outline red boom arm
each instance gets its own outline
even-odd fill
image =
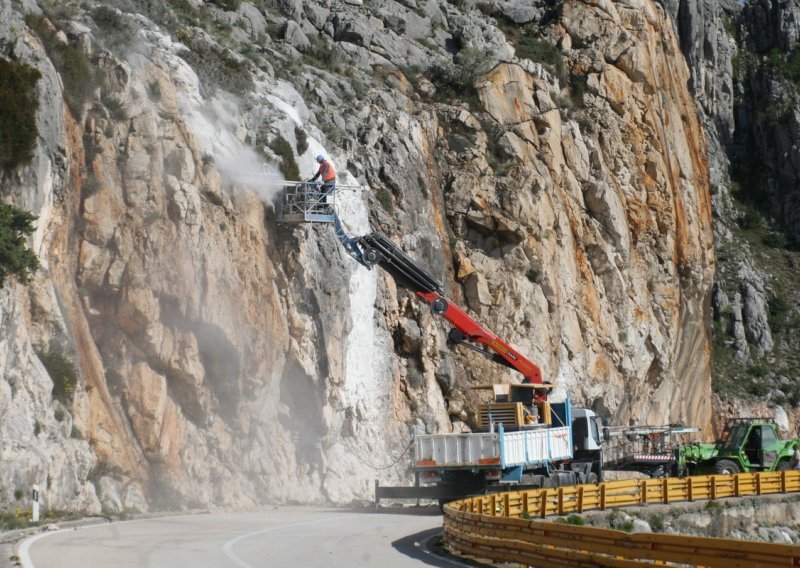
[[[466,336],[469,341],[481,343],[489,347],[507,362],[509,366],[520,372],[525,378],[525,382],[536,384],[543,384],[540,368],[497,336],[483,327],[460,308],[435,291],[414,293],[431,306],[433,310]]]

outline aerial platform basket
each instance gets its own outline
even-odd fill
[[[334,223],[336,218],[335,211],[335,191],[327,192],[323,191],[321,184],[313,182],[287,182],[276,203],[276,213],[278,222],[290,224],[303,223]]]

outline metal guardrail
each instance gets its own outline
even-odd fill
[[[536,518],[627,506],[800,492],[800,470],[763,473],[617,481],[598,484],[502,493],[460,500],[445,506],[444,531],[445,542],[453,553],[499,562],[511,562],[530,566],[565,567],[597,566],[626,567],[640,566],[653,563],[732,568],[800,566],[800,546],[716,538],[649,533],[631,534],[622,531],[530,520]]]

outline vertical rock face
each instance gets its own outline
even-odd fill
[[[343,182],[360,183],[365,192],[339,194],[338,211],[353,234],[379,228],[445,281],[448,294],[538,363],[558,391],[618,422],[684,422],[707,426],[710,413],[710,355],[706,324],[714,265],[706,140],[689,84],[690,72],[665,9],[649,0],[602,2],[569,0],[548,16],[541,41],[560,45],[559,66],[533,61],[507,39],[495,18],[431,0],[415,10],[393,2],[249,5],[228,13],[209,5],[191,9],[191,25],[166,6],[121,2],[113,8],[90,6],[54,22],[104,77],[78,115],[65,102],[43,38],[13,12],[2,22],[13,41],[12,55],[41,68],[39,128],[43,138],[33,163],[8,179],[15,201],[40,215],[34,246],[45,264],[33,287],[4,290],[0,393],[3,506],[16,486],[51,476],[50,500],[60,506],[117,509],[216,503],[240,506],[266,501],[341,501],[369,497],[377,470],[385,481],[405,479],[411,427],[424,431],[468,430],[475,420],[469,384],[516,378],[473,354],[446,350],[446,328],[385,275],[360,268],[343,253],[329,226],[280,227],[270,204],[273,193],[261,161],[310,172],[316,153],[332,154]],[[33,349],[60,344],[79,376],[72,401],[61,410],[50,396],[48,377]],[[545,8],[513,9],[503,4],[502,17],[524,27],[545,17]],[[462,92],[447,91],[458,79],[448,69],[472,74]],[[201,20],[220,38],[194,27]]]
[[[792,66],[800,32],[800,5],[796,2],[780,3],[760,0],[747,5],[742,12],[742,28],[743,42],[751,54],[742,63],[742,99],[738,109],[738,117],[741,128],[737,146],[742,178],[758,194],[766,212],[795,241],[800,240],[800,214],[797,206],[800,200],[797,140],[798,113],[796,79]],[[757,60],[767,55],[763,64]]]
[[[794,353],[800,331],[795,307],[800,293],[796,279],[789,276],[797,267],[795,207],[797,184],[791,140],[796,129],[796,75],[793,69],[797,32],[797,5],[790,3],[752,1],[742,5],[708,2],[673,5],[682,45],[689,61],[705,63],[691,66],[696,82],[707,76],[723,88],[712,93],[697,89],[701,112],[709,141],[711,179],[715,217],[715,236],[718,262],[713,307],[716,390],[727,397],[773,396],[771,403],[797,405],[800,367]],[[721,72],[709,73],[711,60]],[[732,100],[728,84],[733,86]]]

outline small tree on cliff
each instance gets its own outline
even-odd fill
[[[28,283],[31,273],[39,267],[39,262],[34,252],[27,248],[25,240],[34,230],[35,216],[29,212],[21,210],[7,204],[0,203],[0,288],[4,285],[7,277],[11,276],[16,277],[21,283]]]
[[[41,75],[38,70],[25,64],[0,59],[0,168],[11,170],[22,164],[28,163],[32,158],[38,134],[36,123],[36,111],[38,107],[38,99],[36,91],[36,84]]]

